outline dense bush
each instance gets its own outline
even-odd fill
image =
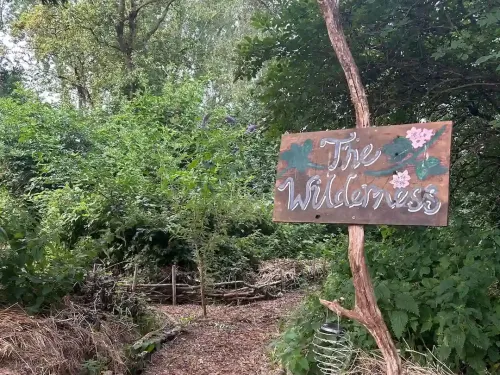
[[[472,228],[464,224],[455,223],[451,228],[430,230],[416,229],[395,230],[381,229],[382,239],[369,238],[367,242],[367,258],[374,281],[377,300],[386,321],[403,352],[408,347],[420,352],[433,351],[438,358],[456,370],[461,370],[468,374],[481,374],[487,369],[497,372],[500,361],[500,302],[498,286],[500,271],[500,229]],[[331,264],[331,273],[321,292],[310,297],[286,331],[277,346],[277,353],[296,374],[315,373],[307,371],[314,366],[314,359],[309,347],[312,335],[325,318],[326,309],[318,303],[318,295],[331,300],[343,297],[345,306],[352,306],[354,299],[353,287],[345,249],[331,243],[334,260]],[[374,342],[365,329],[345,321],[356,344],[362,347],[374,347]],[[301,359],[305,354],[307,361]]]
[[[314,256],[313,245],[328,236],[327,226],[277,226],[270,221],[274,167],[268,160],[274,154],[276,142],[262,136],[258,131],[249,134],[244,126],[224,122],[224,111],[214,107],[210,122],[200,126],[204,111],[202,104],[203,83],[192,81],[167,84],[162,96],[142,95],[113,112],[95,111],[86,114],[63,108],[56,108],[43,104],[25,92],[17,92],[15,97],[0,99],[0,183],[1,189],[0,224],[8,235],[8,247],[2,251],[0,282],[4,289],[4,300],[23,301],[34,308],[56,300],[82,278],[85,268],[99,257],[105,263],[121,263],[125,271],[138,263],[144,275],[153,275],[155,269],[176,262],[182,266],[195,268],[198,250],[207,252],[207,267],[212,277],[218,280],[235,279],[256,268],[258,260],[273,257]]]
[[[243,124],[230,124],[225,121],[225,110],[212,107],[210,121],[202,122],[206,109],[203,104],[204,82],[189,80],[167,83],[161,96],[144,94],[112,111],[97,110],[85,113],[65,108],[56,108],[42,103],[27,92],[19,91],[13,96],[0,99],[0,223],[8,237],[8,245],[2,251],[0,282],[4,289],[4,297],[14,301],[23,301],[37,308],[65,293],[83,276],[85,267],[97,258],[106,263],[122,263],[125,270],[135,263],[147,272],[174,262],[186,267],[195,267],[198,252],[207,252],[207,265],[216,280],[239,276],[255,267],[257,259],[272,256],[294,256],[303,250],[301,237],[304,231],[297,227],[279,227],[270,223],[274,166],[268,160],[275,150],[276,142],[262,136],[259,131],[248,132]],[[321,228],[314,232],[321,236]]]

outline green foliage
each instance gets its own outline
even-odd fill
[[[438,358],[457,371],[465,366],[468,374],[483,373],[485,369],[494,369],[498,364],[498,345],[500,341],[500,301],[494,291],[498,283],[500,271],[500,231],[496,229],[474,228],[461,224],[457,224],[448,229],[422,230],[409,230],[394,232],[381,241],[372,235],[367,242],[367,256],[374,282],[378,304],[394,336],[398,339],[400,348],[404,351],[407,346],[420,352],[434,349]],[[277,346],[277,355],[297,374],[308,373],[305,369],[301,370],[296,361],[302,354],[308,357],[313,367],[314,361],[309,348],[313,331],[325,318],[325,309],[317,301],[318,296],[330,299],[345,298],[345,306],[353,306],[353,288],[345,257],[339,249],[337,255],[341,261],[332,263],[332,272],[321,293],[310,297],[285,332]],[[345,321],[357,345],[364,347],[373,347],[374,341],[363,328]]]
[[[270,180],[264,182],[258,174],[261,162],[270,169],[266,154],[255,155],[251,149],[259,135],[245,134],[245,126],[230,126],[224,122],[225,110],[213,107],[211,120],[203,127],[199,126],[202,117],[204,85],[203,81],[166,82],[162,95],[142,95],[123,105],[114,113],[96,111],[86,114],[63,108],[57,109],[41,103],[26,92],[19,92],[18,97],[0,99],[0,223],[3,237],[9,237],[2,255],[0,283],[5,286],[5,298],[30,304],[36,309],[68,292],[83,275],[85,267],[98,255],[105,263],[133,260],[148,269],[177,262],[190,268],[200,251],[213,254],[215,276],[225,278],[236,265],[227,259],[223,249],[230,248],[234,252],[230,258],[242,269],[250,269],[255,263],[251,250],[239,247],[238,238],[248,236],[254,228],[269,224],[269,203],[266,191],[273,187]]]
[[[82,375],[99,375],[108,368],[106,366],[108,361],[96,359],[89,359],[91,360],[86,360],[82,365]]]

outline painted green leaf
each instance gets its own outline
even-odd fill
[[[302,147],[302,151],[304,155],[305,156],[307,157],[312,150],[313,146],[312,140],[311,139],[307,139],[304,143]]]
[[[430,157],[423,160],[416,164],[416,174],[419,180],[424,180],[431,176],[443,174],[447,172],[447,168],[443,166],[438,158],[434,157]]]
[[[313,143],[311,139],[308,139],[301,145],[294,143],[291,145],[290,150],[285,151],[280,154],[280,159],[287,162],[287,166],[286,170],[295,169],[300,172],[305,172],[309,168],[320,169],[324,169],[324,167],[313,163],[309,160],[309,155],[313,147]]]
[[[390,143],[382,147],[382,152],[388,156],[391,162],[399,162],[405,159],[408,155],[413,149],[412,144],[410,140],[404,137],[397,137]]]
[[[390,312],[389,315],[392,328],[397,338],[401,337],[405,329],[408,322],[408,316],[406,312],[404,311],[395,310]]]

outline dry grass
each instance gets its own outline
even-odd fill
[[[300,282],[300,279],[309,280],[315,280],[324,277],[327,272],[327,265],[326,260],[322,259],[302,260],[290,259],[284,258],[282,259],[275,259],[262,262],[259,267],[256,283],[261,284],[265,284],[280,280],[283,277],[289,285]]]
[[[24,311],[20,307],[16,306],[0,311],[0,369],[8,369],[15,374],[34,374],[41,375],[78,374],[84,361],[94,358],[105,358],[109,361],[107,367],[115,374],[124,374],[126,369],[124,353],[124,343],[133,341],[135,337],[134,327],[117,320],[111,316],[96,312],[68,302],[65,309],[50,317],[40,318],[31,317]]]
[[[363,351],[359,351],[354,355],[356,356],[350,369],[346,373],[346,375],[386,375],[384,359],[376,352],[368,353]],[[403,360],[403,375],[454,375],[454,373],[445,365],[432,355],[432,353],[429,353],[430,358],[429,362],[433,365],[422,366],[407,360]],[[420,356],[424,354],[418,353]]]

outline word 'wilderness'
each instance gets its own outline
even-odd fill
[[[306,210],[310,204],[312,209],[317,210],[325,206],[330,209],[343,206],[351,208],[360,206],[364,208],[370,207],[377,210],[383,201],[392,209],[397,208],[405,208],[410,212],[417,212],[421,210],[428,215],[433,215],[437,213],[441,207],[441,203],[437,196],[438,191],[437,187],[431,184],[424,188],[417,187],[411,190],[399,188],[392,194],[388,191],[371,184],[370,185],[362,184],[360,188],[353,190],[349,196],[349,186],[350,182],[359,176],[355,174],[350,174],[341,189],[334,191],[332,187],[336,177],[335,174],[329,178],[323,193],[321,193],[321,179],[319,175],[315,175],[308,180],[306,184],[306,191],[303,198],[301,194],[295,194],[294,178],[288,177],[278,188],[279,192],[288,189],[288,209],[293,211],[298,208]]]

